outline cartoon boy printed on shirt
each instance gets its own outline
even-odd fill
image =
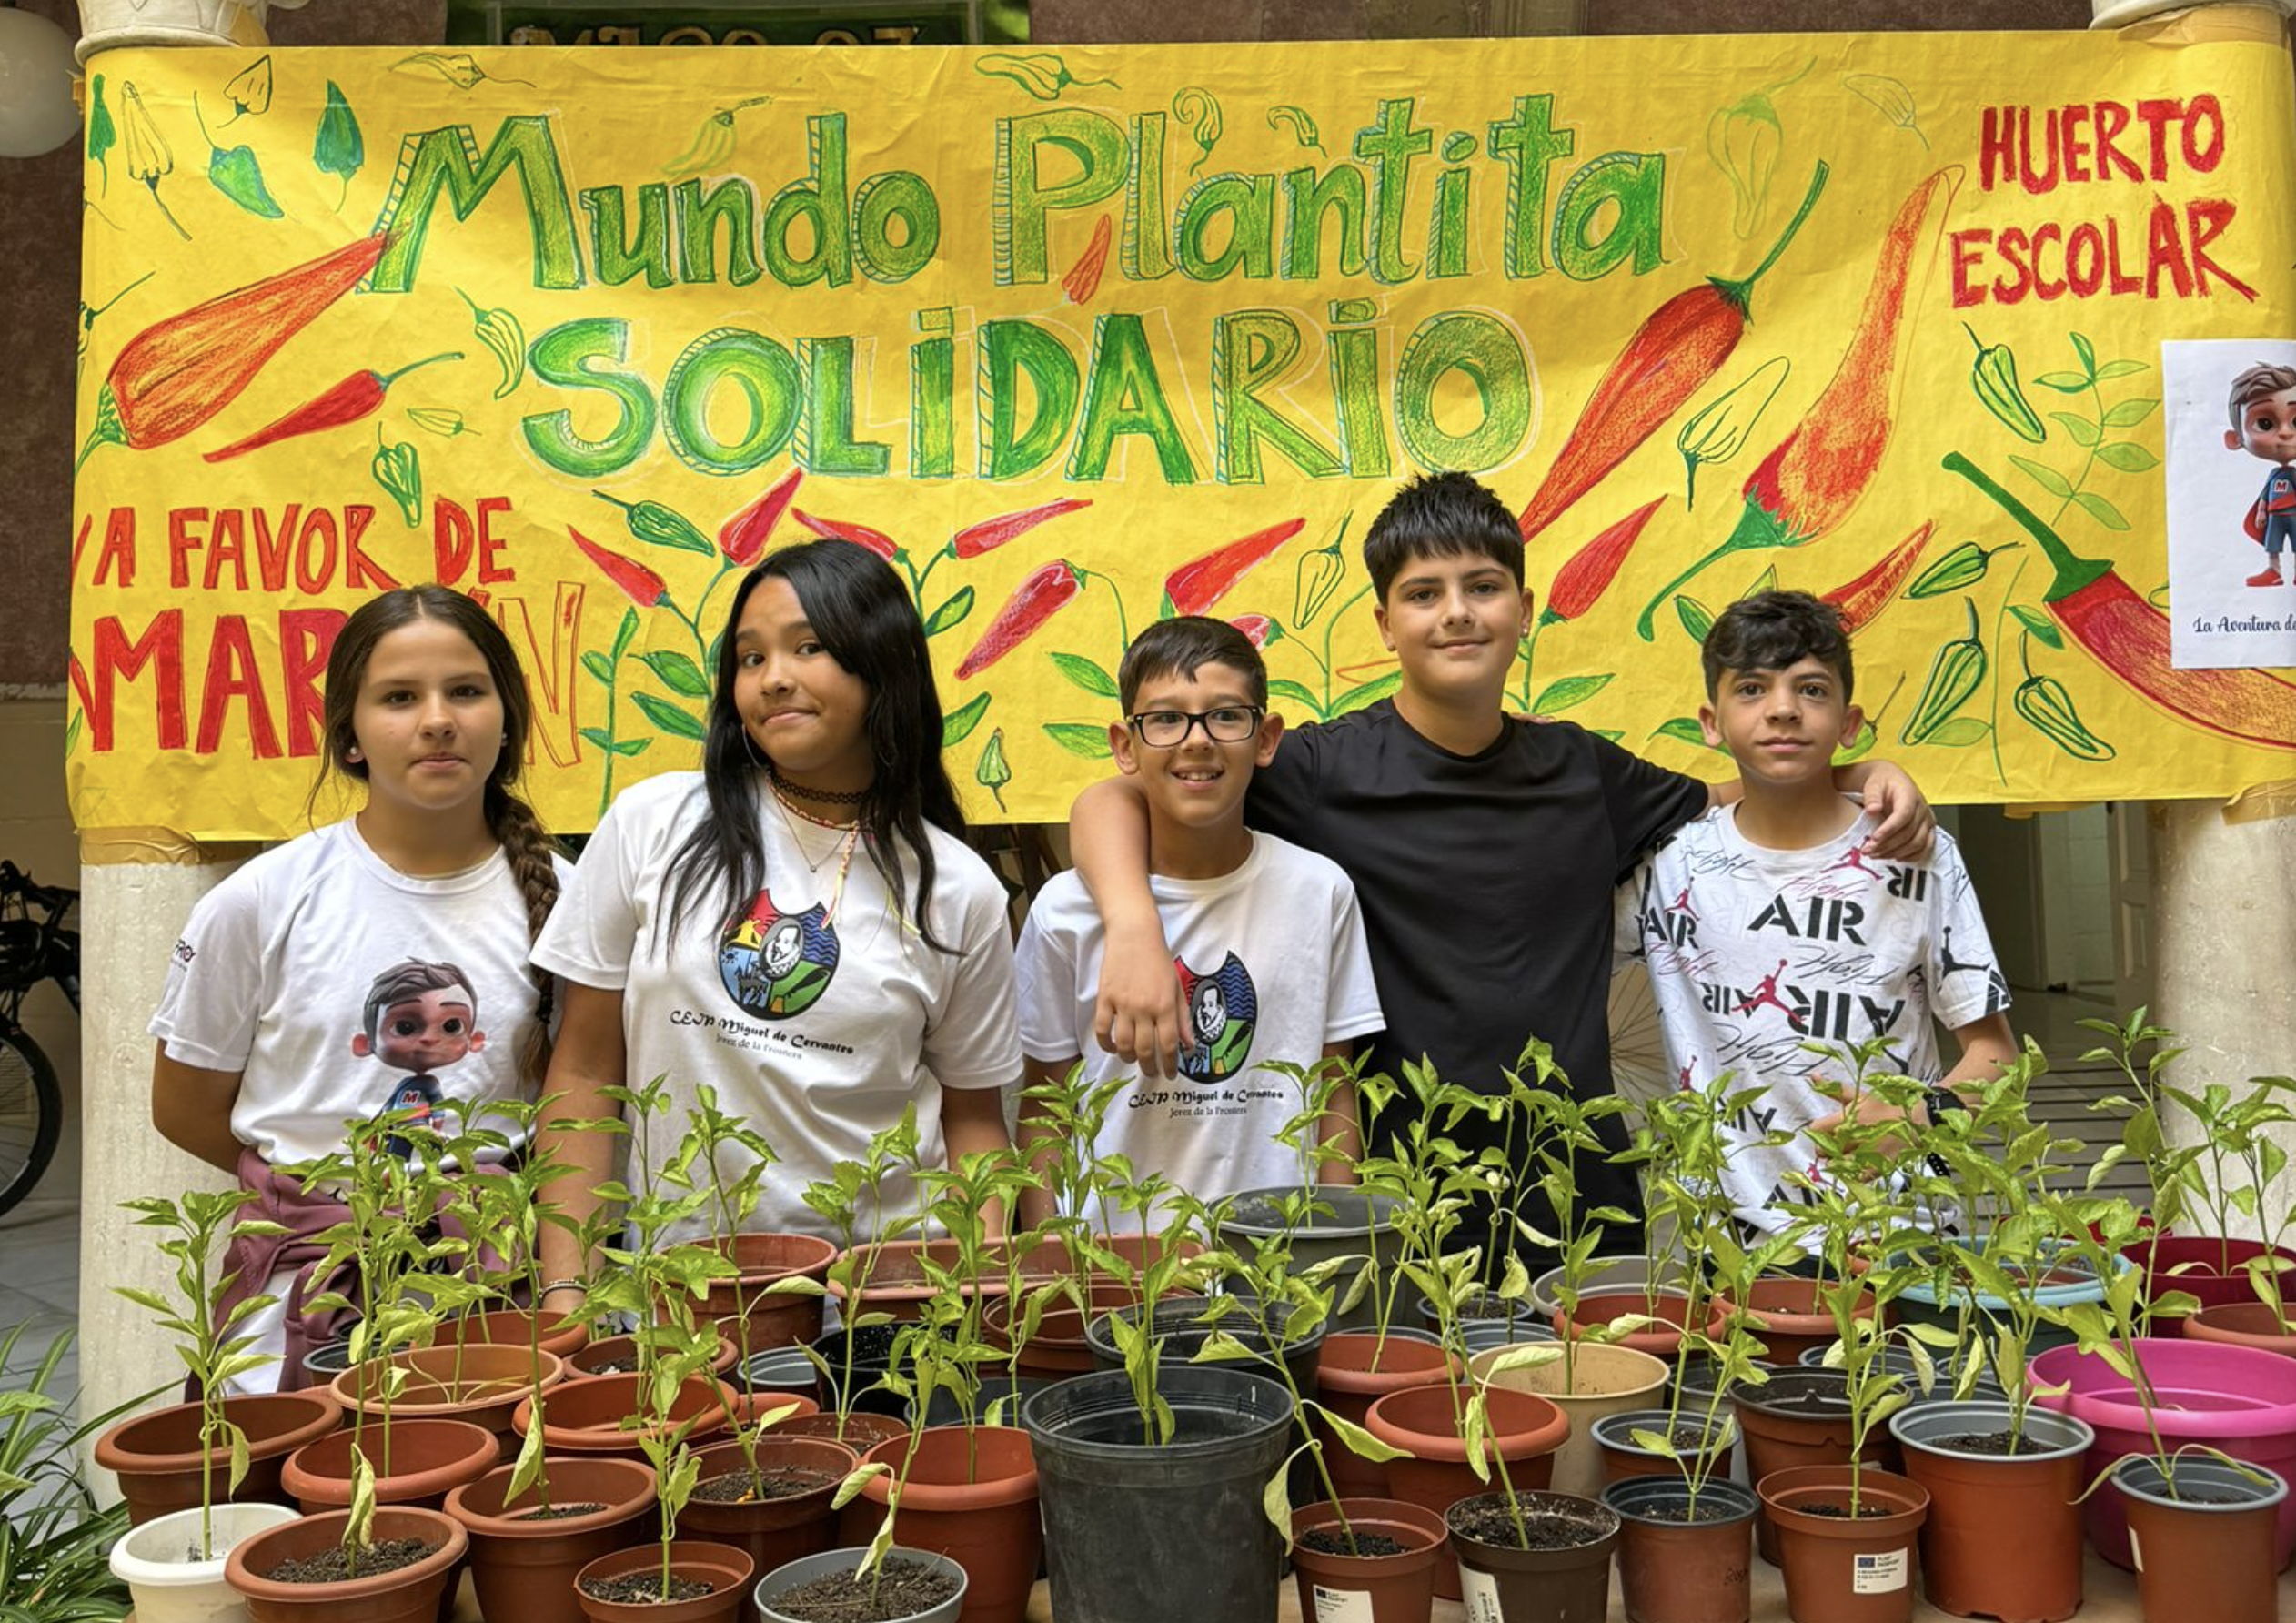
[[[2250,537],[2266,548],[2265,569],[2245,580],[2251,588],[2283,585],[2281,552],[2288,549],[2296,563],[2296,368],[2259,363],[2243,370],[2231,382],[2229,405],[2231,426],[2224,437],[2227,449],[2239,449],[2274,465],[2257,500],[2251,505],[2243,526]]]
[[[365,1003],[362,1032],[351,1039],[351,1052],[359,1058],[372,1057],[400,1074],[372,1121],[394,1111],[419,1110],[423,1121],[442,1098],[435,1074],[484,1047],[484,1034],[476,1025],[476,994],[465,973],[451,963],[408,960],[384,970],[373,982]],[[390,1154],[404,1158],[412,1149],[407,1139],[395,1135],[387,1144]]]

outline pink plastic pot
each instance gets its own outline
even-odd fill
[[[2168,1448],[2199,1442],[2288,1476],[2296,1468],[2296,1360],[2245,1347],[2178,1338],[2139,1338],[2134,1346],[2160,1406],[2154,1420]],[[2088,1423],[2097,1435],[2084,1463],[2090,1478],[2124,1456],[2156,1451],[2132,1384],[2097,1356],[2066,1346],[2037,1355],[2029,1368],[2035,1386],[2067,1386],[2067,1391],[2038,1401]],[[2090,1542],[2106,1559],[2126,1569],[2132,1567],[2124,1504],[2120,1495],[2100,1492],[2086,1502],[2086,1530]],[[2276,1567],[2284,1568],[2296,1550],[2296,1495],[2280,1505],[2274,1554]]]

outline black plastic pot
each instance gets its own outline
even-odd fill
[[[850,1331],[842,1329],[827,1334],[811,1345],[828,1366],[827,1373],[815,1369],[815,1388],[821,1411],[835,1412],[841,1408],[882,1415],[907,1422],[907,1399],[875,1385],[890,1367],[899,1326],[874,1325]],[[852,1390],[850,1405],[840,1403],[840,1390],[849,1377]],[[849,1336],[852,1343],[849,1360],[847,1346]]]
[[[801,1347],[777,1347],[751,1355],[739,1366],[735,1383],[750,1394],[783,1393],[818,1397],[821,1384],[818,1373]]]
[[[1050,1378],[1014,1376],[1001,1369],[983,1368],[980,1372],[980,1389],[973,1418],[985,1425],[991,1405],[1000,1398],[1007,1399],[1000,1422],[1008,1427],[1019,1425],[1019,1409],[1029,1396],[1057,1383]],[[930,1427],[965,1424],[967,1416],[955,1394],[942,1386],[931,1394],[922,1425]],[[913,1403],[903,1413],[912,1426],[917,1425]]]
[[[1278,1382],[1231,1367],[1164,1363],[1156,1388],[1176,1422],[1170,1442],[1150,1444],[1124,1373],[1106,1372],[1074,1377],[1032,1395],[1022,1405],[1022,1420],[1032,1439],[1045,1528],[1053,1614],[1067,1623],[1273,1623],[1277,1612],[1281,1544],[1261,1507],[1262,1487],[1281,1465],[1292,1440],[1292,1397]]]
[[[1152,1333],[1163,1342],[1164,1366],[1191,1360],[1217,1328],[1260,1355],[1267,1378],[1281,1382],[1274,1368],[1277,1345],[1256,1316],[1256,1302],[1245,1296],[1214,1326],[1203,1321],[1213,1299],[1201,1296],[1173,1296],[1157,1303],[1150,1323]],[[1283,1346],[1279,1354],[1303,1397],[1313,1397],[1316,1391],[1316,1367],[1326,1327],[1322,1326],[1295,1341]],[[1102,1371],[1122,1371],[1124,1363],[1107,1321],[1120,1314],[1129,1321],[1137,1321],[1140,1309],[1129,1306],[1094,1319],[1087,1326],[1086,1339],[1096,1364]],[[1229,1366],[1250,1371],[1253,1363],[1234,1359]]]
[[[1274,1188],[1244,1192],[1235,1196],[1219,1227],[1220,1241],[1244,1256],[1254,1255],[1254,1242],[1289,1234],[1291,1267],[1297,1274],[1335,1256],[1368,1257],[1382,1269],[1395,1265],[1399,1251],[1392,1233],[1395,1204],[1393,1198],[1344,1187],[1320,1187],[1312,1191],[1316,1204],[1329,1208],[1328,1213],[1315,1213],[1301,1226],[1286,1225],[1284,1204],[1299,1191]],[[1376,1314],[1373,1293],[1367,1290],[1353,1309],[1334,1315],[1327,1326],[1334,1329],[1371,1328]],[[1341,1268],[1332,1279],[1338,1297],[1344,1298],[1353,1272]]]

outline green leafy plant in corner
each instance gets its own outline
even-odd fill
[[[108,1551],[130,1526],[124,1502],[101,1510],[79,1478],[79,1456],[105,1428],[158,1395],[146,1392],[104,1413],[76,1423],[67,1416],[72,1398],[55,1392],[61,1363],[71,1352],[72,1332],[58,1335],[28,1371],[17,1371],[15,1352],[32,1326],[22,1322],[0,1333],[0,1367],[16,1386],[0,1393],[0,1623],[118,1623],[129,1614],[128,1588],[108,1570]]]
[[[214,1467],[217,1451],[227,1449],[228,1469],[224,1498],[235,1494],[249,1469],[248,1438],[226,1411],[229,1381],[277,1360],[277,1355],[250,1352],[254,1337],[232,1334],[249,1316],[276,1304],[276,1297],[254,1294],[220,1314],[220,1306],[237,1275],[216,1273],[217,1252],[244,1207],[260,1197],[251,1190],[227,1192],[188,1192],[177,1202],[156,1196],[122,1202],[124,1209],[138,1214],[137,1225],[165,1232],[156,1249],[174,1265],[178,1300],[171,1302],[152,1290],[115,1285],[116,1293],[152,1313],[162,1329],[176,1336],[176,1347],[199,1394],[200,1491],[201,1526],[197,1558],[213,1560]],[[237,1226],[251,1235],[277,1235],[287,1231],[267,1220],[238,1219]]]

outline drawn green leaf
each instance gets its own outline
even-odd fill
[[[1870,720],[1863,721],[1851,743],[1838,750],[1833,758],[1835,764],[1843,764],[1861,759],[1874,748],[1878,737],[1878,730]]]
[[[1106,727],[1075,723],[1043,723],[1043,731],[1061,748],[1085,759],[1108,759],[1113,753]]]
[[[2105,412],[2102,421],[2107,428],[2127,428],[2145,420],[2160,404],[2159,399],[2148,398],[2132,398],[2117,402]]]
[[[2083,491],[2075,494],[2071,499],[2102,527],[2114,531],[2127,531],[2131,528],[2130,522],[2111,501],[2094,492]]]
[[[1705,604],[1684,593],[1673,600],[1679,621],[1692,640],[1702,645],[1713,623],[1714,616]]]
[[[635,607],[625,609],[611,647],[609,658],[617,663],[622,658],[639,627],[639,619]]]
[[[1329,713],[1334,718],[1367,706],[1392,695],[1400,689],[1402,679],[1401,671],[1396,670],[1348,691],[1334,701]]]
[[[2037,385],[2065,394],[2084,393],[2090,386],[2090,380],[2082,374],[2069,372],[2051,372],[2039,375],[2034,380]]]
[[[1988,722],[1974,717],[1962,716],[1949,719],[1934,729],[1925,741],[1931,744],[1950,747],[1965,747],[1981,741],[1990,731]]]
[[[76,710],[73,713],[68,723],[65,741],[64,753],[67,758],[72,754],[82,734],[85,713]]]
[[[615,679],[613,663],[603,654],[596,650],[586,650],[582,655],[583,667],[597,680],[609,687],[613,685]]]
[[[1606,687],[1614,679],[1614,673],[1604,673],[1599,675],[1566,677],[1552,682],[1539,695],[1532,706],[1533,713],[1546,715],[1556,714],[1584,702]]]
[[[2096,423],[2082,416],[2069,412],[2052,412],[2049,415],[2061,426],[2077,445],[2086,448],[2097,446],[2102,435]]]
[[[1321,700],[1314,691],[1299,682],[1286,679],[1272,679],[1267,685],[1270,699],[1281,698],[1319,712],[1321,708]]]
[[[1065,679],[1087,691],[1102,697],[1115,698],[1121,693],[1118,684],[1102,667],[1087,658],[1063,652],[1052,652],[1048,656]]]
[[[2093,346],[2085,335],[2076,331],[2068,335],[2087,377],[2092,379],[2096,378],[2098,370]]]
[[[974,588],[967,584],[935,608],[925,622],[925,634],[929,638],[960,625],[970,614],[975,600]]]
[[[2150,370],[2148,363],[2134,360],[2121,359],[2106,363],[2098,368],[2097,378],[2100,382],[2108,381]]]
[[[1677,717],[1668,720],[1652,731],[1651,738],[1666,737],[1703,749],[1714,748],[1707,744],[1702,728],[1695,719],[1687,717]]]
[[[2011,613],[2025,630],[2050,649],[2061,650],[2064,645],[2061,633],[2055,622],[2040,610],[2020,604],[2009,605]]]
[[[702,723],[684,710],[659,697],[642,692],[633,692],[630,696],[642,713],[661,731],[696,741],[703,740],[705,732]]]
[[[596,727],[584,727],[578,730],[581,738],[601,748],[610,748],[613,741],[610,735],[604,729]]]
[[[2133,442],[2117,441],[2101,446],[2097,452],[2099,459],[2117,470],[2131,473],[2145,473],[2159,465],[2159,460],[2145,448]]]
[[[942,747],[946,749],[962,741],[974,731],[989,707],[992,695],[982,691],[958,710],[944,714],[942,725]]]
[[[654,741],[650,736],[618,741],[612,747],[615,754],[625,757],[632,756],[643,752]]]
[[[364,166],[365,158],[363,136],[358,122],[338,86],[330,79],[326,86],[326,102],[314,140],[313,163],[319,171],[340,177],[347,197],[348,183]]]
[[[2071,483],[2048,466],[2019,456],[2011,456],[2009,459],[2014,465],[2050,493],[2059,497],[2069,497],[2072,493]]]
[[[641,654],[639,660],[674,692],[689,698],[707,698],[710,685],[691,658],[675,650],[659,650]]]

